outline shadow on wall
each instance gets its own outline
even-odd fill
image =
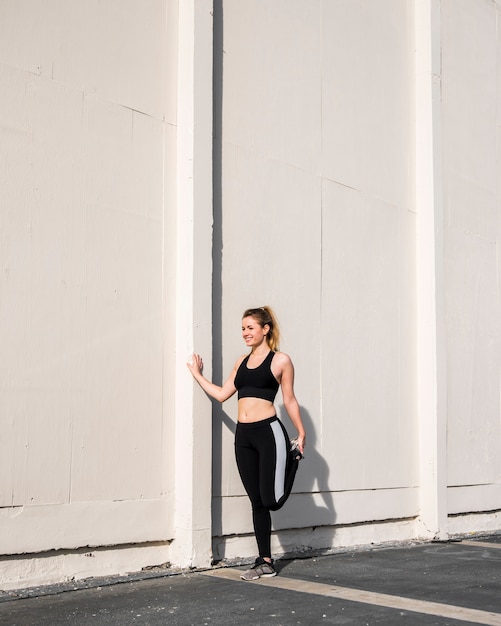
[[[223,430],[225,426],[231,433],[233,442],[236,429],[236,423],[224,410],[220,403],[213,401],[212,421],[212,513],[212,520],[213,534],[216,533],[217,540],[215,544],[213,535],[213,547],[214,559],[217,562],[224,558],[224,543],[219,535],[220,530],[222,526],[222,509],[223,499],[222,494],[223,450]],[[235,459],[234,461],[233,471],[238,472]]]
[[[329,486],[329,468],[327,463],[318,451],[315,426],[310,414],[305,408],[301,406],[301,412],[307,436],[307,445],[305,451],[305,458],[300,462],[291,496],[280,511],[272,512],[273,533],[272,548],[275,553],[280,552],[288,558],[322,554],[330,550],[334,542],[336,515],[332,493]],[[219,493],[222,480],[222,462],[223,428],[228,428],[234,437],[236,423],[218,403],[213,403],[213,484]],[[214,527],[219,528],[221,524],[222,508],[222,497],[215,497],[213,501],[212,515]],[[291,438],[295,436],[291,422],[283,406],[277,411]],[[251,517],[251,505],[246,497],[245,504]],[[216,560],[224,558],[224,554],[218,553]],[[224,544],[219,536],[219,551]],[[238,473],[235,460],[233,472]],[[277,551],[277,541],[280,547]]]
[[[336,514],[332,492],[329,483],[330,470],[326,461],[319,452],[317,446],[317,436],[314,421],[306,408],[301,406],[301,413],[306,434],[305,458],[300,461],[292,493],[288,501],[281,510],[273,514],[273,524],[284,555],[297,557],[326,552],[332,548],[334,542]],[[291,437],[295,436],[291,429],[292,425],[283,406],[279,410],[279,416],[286,427]]]

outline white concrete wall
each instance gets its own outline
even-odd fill
[[[174,282],[168,280],[176,249],[164,251],[163,241],[170,236],[171,189],[175,189],[175,169],[165,169],[164,156],[175,150],[175,80],[167,59],[175,32],[166,15],[176,5],[162,1],[1,0],[0,5],[0,83],[3,96],[0,117],[0,256],[1,262],[0,359],[0,554],[12,554],[95,546],[165,542],[173,538],[173,470],[169,432],[174,431],[174,380],[163,377],[163,362],[174,361],[173,341],[164,355],[163,333],[176,334],[164,319],[163,299],[173,298]]]
[[[486,517],[450,517],[500,509],[499,302],[497,234],[500,222],[498,155],[500,41],[496,29],[500,4],[479,0],[439,2],[432,0],[247,2],[226,0],[221,4],[223,25],[221,227],[222,250],[221,331],[223,339],[222,372],[227,373],[242,350],[239,333],[240,314],[247,306],[273,305],[284,325],[283,349],[291,354],[296,365],[297,391],[310,435],[308,452],[287,508],[274,516],[275,549],[308,549],[401,536],[446,537],[449,533],[480,530],[497,524]],[[224,463],[214,471],[214,549],[217,556],[232,557],[252,549],[250,510],[234,467],[231,422],[237,411],[233,400],[216,416],[215,447]],[[347,536],[344,524],[360,525],[360,532]]]
[[[210,403],[196,393],[185,363],[194,346],[211,357],[211,331],[212,109],[212,3],[208,0],[112,0],[84,2],[77,0],[0,2],[0,83],[5,94],[0,127],[1,213],[1,332],[0,554],[26,556],[1,559],[0,584],[3,589],[64,579],[127,572],[171,561],[180,566],[208,565],[211,559],[211,502]]]
[[[296,388],[308,429],[309,443],[290,504],[274,517],[276,529],[342,525],[366,521],[409,518],[418,515],[418,464],[415,379],[415,286],[414,127],[414,34],[413,3],[399,0],[381,2],[261,1],[247,3],[224,1],[222,233],[224,368],[227,372],[242,349],[239,338],[240,313],[248,306],[273,305],[284,327],[283,350],[291,354],[296,367]],[[216,498],[222,495],[221,518],[215,520],[215,533],[227,534],[251,531],[250,513],[235,469],[229,428],[222,427],[223,466],[220,485],[215,485]],[[235,405],[227,402],[226,412],[234,417]]]
[[[501,222],[500,152],[501,100],[499,81],[501,74],[501,41],[498,27],[501,16],[501,3],[463,0],[457,1],[442,1],[442,91],[444,171],[444,246],[445,250],[448,426],[448,460],[449,512],[453,514],[501,509],[500,375],[501,369],[501,320],[499,279]]]
[[[0,588],[135,570],[167,561],[183,566],[208,564],[212,558],[255,555],[249,505],[235,467],[233,445],[236,399],[214,409],[188,375],[184,362],[193,348],[205,355],[206,373],[222,379],[241,352],[240,315],[247,306],[273,305],[283,326],[282,349],[291,355],[296,367],[296,390],[308,432],[308,450],[287,508],[274,515],[273,551],[288,552],[501,528],[499,248],[500,37],[496,29],[501,3],[488,0],[146,0],[0,0],[0,175],[0,346],[0,554]]]

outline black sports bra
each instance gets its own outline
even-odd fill
[[[247,365],[250,355],[245,358],[240,365],[235,376],[234,382],[235,386],[238,391],[238,399],[248,397],[258,398],[267,400],[273,403],[279,387],[279,384],[271,370],[271,364],[275,351],[270,351],[262,363],[256,368],[248,368]]]

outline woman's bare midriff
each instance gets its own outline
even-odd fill
[[[244,423],[249,423],[261,421],[267,419],[276,415],[276,411],[272,402],[259,398],[248,397],[242,398],[238,401],[238,421]]]

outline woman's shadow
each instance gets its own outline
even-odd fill
[[[281,545],[283,556],[276,564],[278,572],[293,558],[304,558],[329,552],[333,546],[335,531],[336,513],[329,478],[330,470],[326,461],[318,451],[315,425],[310,413],[301,406],[301,414],[306,433],[305,457],[300,461],[291,495],[281,510],[272,513],[273,533]],[[286,427],[291,437],[296,435],[290,433],[291,425],[284,407],[280,406],[279,417]]]

